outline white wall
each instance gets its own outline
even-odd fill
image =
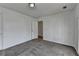
[[[19,13],[6,9],[4,9],[3,14],[3,18],[4,26],[3,30],[4,28],[4,33],[3,38],[4,36],[3,40],[4,38],[4,49],[15,45],[18,44],[31,40],[31,18],[27,16],[25,16]]]
[[[74,29],[75,30],[75,39],[74,39],[74,46],[76,50],[78,52],[78,19],[77,18],[76,15],[75,15],[75,21],[74,22],[75,22],[75,28]],[[74,13],[75,14],[75,13]]]
[[[32,18],[32,17],[21,14],[15,11],[4,8],[3,9],[2,7],[3,11],[1,15],[3,15],[1,16],[0,19],[1,20],[3,20],[3,39],[1,39],[0,40],[0,48],[2,49],[1,45],[2,46],[1,44],[2,40],[3,40],[3,46],[4,44],[3,49],[5,49],[13,46],[27,41],[32,40],[32,21],[36,18]],[[1,18],[2,16],[3,16],[4,17],[1,19]],[[0,8],[0,10],[1,10],[1,9]],[[0,29],[1,29],[1,28],[0,27]]]
[[[76,18],[78,21],[77,20],[78,24],[78,42],[77,40],[78,44],[77,42],[78,46],[78,55],[79,53],[79,4],[77,4],[77,6],[75,10],[77,12],[75,12],[76,14]]]
[[[1,33],[1,13],[0,15],[0,51],[2,48],[2,44]]]
[[[0,8],[0,51],[2,48],[2,8]]]
[[[32,39],[34,39],[38,38],[38,22],[36,18],[33,22],[32,20]]]
[[[42,21],[43,19],[43,32],[44,40],[46,40],[59,43],[67,45],[74,46],[75,34],[75,20],[74,11],[73,10],[71,11],[63,12],[58,14],[44,17],[41,18]]]

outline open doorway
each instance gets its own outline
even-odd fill
[[[38,21],[38,39],[43,40],[43,21]]]

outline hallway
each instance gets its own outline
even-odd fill
[[[28,42],[26,42],[22,44],[9,48],[5,50],[4,49],[5,56],[77,56],[76,50],[72,47],[60,44],[53,42],[46,41],[42,40],[40,41],[36,39],[32,40]]]

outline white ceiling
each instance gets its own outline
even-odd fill
[[[70,10],[76,6],[76,4],[74,3],[36,3],[35,6],[37,7],[33,8],[29,8],[28,5],[28,3],[3,3],[1,4],[0,2],[0,5],[6,8],[8,8],[22,13],[30,16],[37,17],[46,16],[57,13],[63,11],[65,11]],[[65,4],[67,7],[67,9],[62,9],[62,8]]]

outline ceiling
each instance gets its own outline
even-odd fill
[[[0,3],[1,6],[7,8],[17,11],[26,15],[32,16],[33,17],[37,17],[46,16],[60,12],[69,10],[73,9],[76,5],[75,3],[37,3],[35,4],[35,8],[30,8],[28,7],[28,3]],[[68,7],[65,9],[61,8],[64,6],[66,5]]]

